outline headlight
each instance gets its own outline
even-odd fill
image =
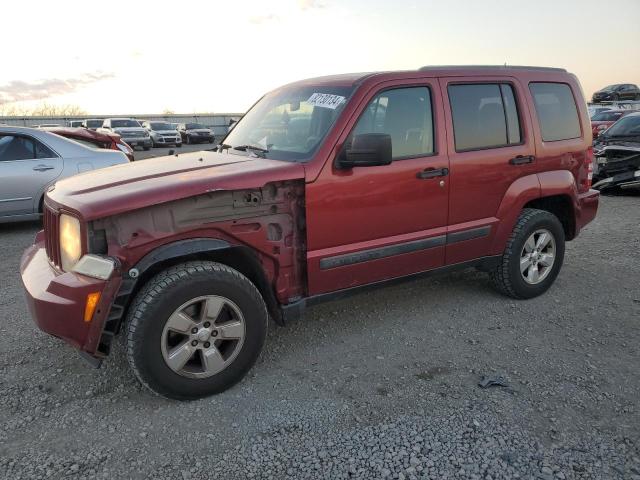
[[[64,271],[70,271],[80,258],[81,254],[81,234],[80,223],[78,219],[69,215],[61,214],[59,221],[59,228],[60,230],[59,237],[61,256],[61,266]]]

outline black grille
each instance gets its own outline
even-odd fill
[[[44,209],[44,220],[45,242],[46,252],[49,259],[53,264],[59,267],[61,264],[60,260],[59,237],[59,219],[57,213],[50,209],[49,207],[45,206]]]

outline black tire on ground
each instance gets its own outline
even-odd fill
[[[207,261],[193,261],[171,267],[149,280],[136,296],[127,314],[126,347],[128,361],[138,379],[149,389],[159,395],[180,400],[196,399],[223,392],[241,380],[257,360],[265,342],[268,322],[268,315],[264,301],[256,287],[241,273],[223,264]],[[178,374],[169,367],[164,359],[161,346],[163,329],[169,317],[182,305],[191,300],[206,295],[217,295],[225,297],[235,303],[242,313],[245,325],[245,337],[237,355],[222,371],[205,378],[191,378]]]
[[[549,212],[542,210],[527,208],[522,211],[508,240],[499,264],[491,274],[492,280],[495,286],[501,293],[517,299],[529,299],[543,294],[554,282],[562,266],[565,248],[565,237],[562,225],[557,217]],[[520,270],[520,261],[525,243],[532,234],[541,229],[546,230],[552,234],[555,241],[555,258],[551,270],[539,284],[530,284],[526,282]]]

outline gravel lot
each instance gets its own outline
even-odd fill
[[[304,320],[286,328],[272,327],[262,359],[242,383],[219,396],[184,404],[155,397],[138,385],[128,367],[120,345],[100,370],[90,370],[70,347],[36,330],[26,311],[17,272],[20,255],[38,229],[32,224],[0,226],[0,240],[5,259],[0,265],[0,478],[155,478],[159,479],[330,478],[442,478],[640,479],[640,290],[640,197],[605,197],[597,219],[567,249],[565,265],[555,285],[545,296],[529,301],[514,301],[493,292],[486,276],[474,270],[407,283],[309,309]],[[478,388],[481,375],[503,375],[511,387]]]

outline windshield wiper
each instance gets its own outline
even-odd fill
[[[269,152],[269,150],[262,147],[248,144],[245,145],[241,145],[233,147],[234,150],[245,151],[251,150],[250,151],[262,153],[262,158],[265,158],[265,154]]]

